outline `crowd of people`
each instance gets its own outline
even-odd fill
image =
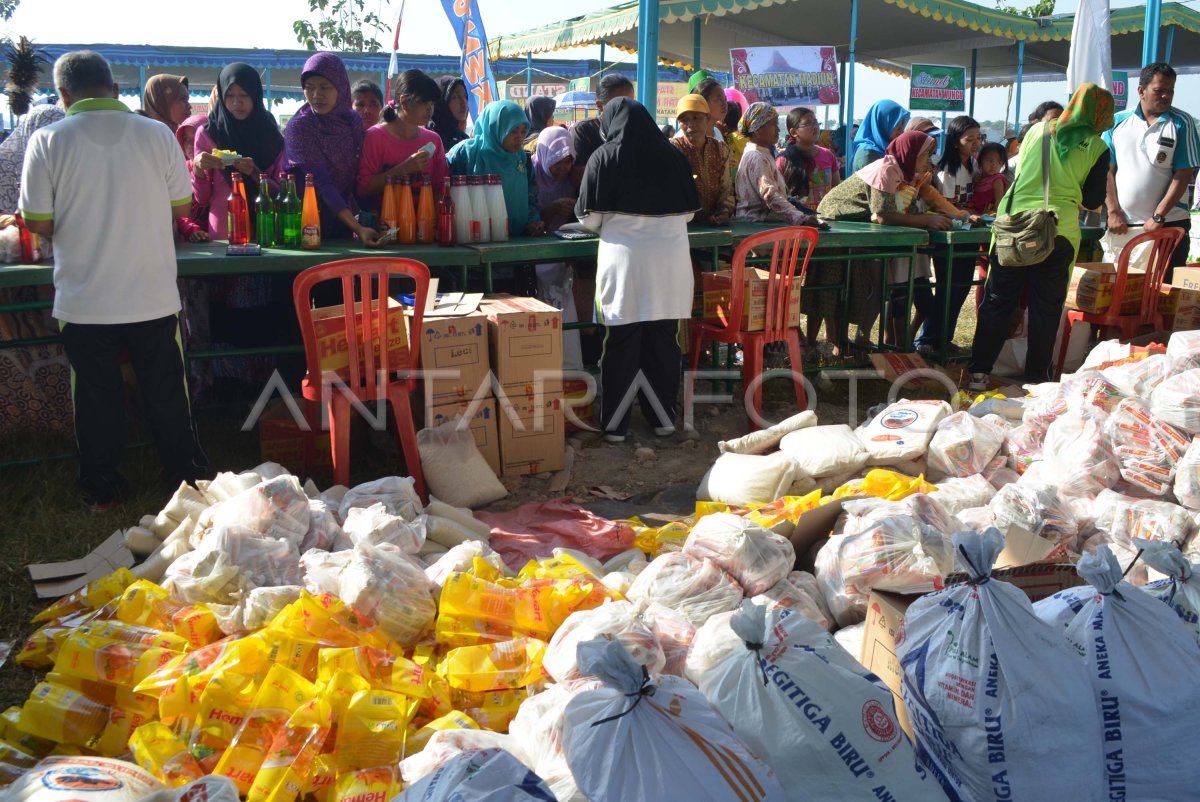
[[[600,423],[610,442],[625,439],[634,397],[657,435],[673,434],[681,364],[679,325],[691,315],[698,259],[688,251],[687,227],[740,220],[811,226],[842,220],[942,230],[1041,205],[1042,139],[1051,138],[1050,204],[1059,214],[1058,245],[1044,264],[1018,270],[991,262],[970,363],[975,382],[991,370],[1018,302],[1027,294],[1030,343],[1026,377],[1043,380],[1079,241],[1078,210],[1107,205],[1109,232],[1189,225],[1184,194],[1200,163],[1200,143],[1192,117],[1171,106],[1175,72],[1166,64],[1150,65],[1141,75],[1138,105],[1113,120],[1111,94],[1088,84],[1066,104],[1039,105],[1019,143],[985,143],[977,120],[956,116],[944,130],[887,99],[871,106],[842,159],[810,108],[794,108],[785,117],[701,71],[692,77],[668,137],[634,95],[633,82],[616,72],[599,79],[596,116],[563,127],[554,122],[554,100],[533,97],[525,110],[508,100],[488,103],[469,131],[465,82],[408,69],[386,91],[366,80],[353,85],[339,56],[316,52],[300,74],[305,103],[281,131],[265,102],[262,82],[252,66],[238,62],[221,69],[207,115],[191,115],[187,77],[160,74],[147,81],[140,114],[126,114],[104,58],[82,50],[60,58],[54,76],[64,111],[48,106],[26,117],[0,153],[0,208],[17,208],[17,180],[1,173],[22,167],[19,206],[30,229],[55,238],[55,309],[78,380],[75,388],[84,497],[101,504],[119,497],[120,405],[112,401],[117,349],[132,342],[153,352],[134,361],[144,392],[157,392],[155,437],[170,479],[196,477],[205,463],[191,427],[176,339],[180,307],[172,245],[152,223],[170,214],[175,237],[189,241],[228,238],[226,199],[237,176],[251,204],[265,185],[273,194],[289,176],[300,194],[313,181],[324,240],[354,239],[372,248],[381,236],[371,221],[390,180],[423,174],[439,193],[451,175],[498,175],[512,234],[539,235],[574,222],[600,237],[594,276],[565,264],[537,266],[538,287],[565,308],[593,309],[602,327]],[[807,346],[815,350],[823,327],[834,354],[869,335],[883,311],[884,340],[895,343],[914,337],[919,351],[945,353],[976,273],[978,255],[861,262],[815,262],[805,280],[809,287],[841,286],[851,271],[846,320],[838,291],[803,293]],[[234,306],[270,303],[273,289],[264,277],[230,278],[221,295]],[[84,133],[94,128],[129,137],[119,160],[103,156],[112,149]],[[111,230],[145,231],[136,244],[108,254]],[[915,284],[910,317],[904,289],[910,274]],[[118,208],[113,193],[137,200]]]

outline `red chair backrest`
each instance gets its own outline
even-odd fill
[[[311,304],[311,292],[314,286],[324,281],[339,280],[341,285],[349,367],[338,374],[349,388],[365,398],[375,399],[380,396],[380,375],[385,388],[390,374],[399,372],[409,392],[415,388],[420,348],[410,335],[406,343],[407,357],[405,364],[392,364],[386,335],[392,316],[405,317],[403,306],[389,304],[389,279],[394,276],[408,277],[415,282],[415,307],[408,321],[407,331],[421,331],[431,275],[426,265],[413,259],[381,256],[338,260],[304,270],[296,278],[293,287],[293,298],[305,349],[307,370],[311,382],[322,376],[316,331]]]
[[[1111,310],[1110,315],[1119,315],[1123,300],[1130,258],[1137,247],[1145,243],[1152,243],[1138,316],[1140,325],[1150,324],[1157,312],[1158,299],[1172,255],[1185,235],[1183,229],[1171,227],[1137,235],[1128,241],[1120,254]]]
[[[744,298],[746,262],[751,252],[770,246],[769,272],[765,317],[764,334],[770,339],[778,340],[783,338],[788,328],[788,312],[793,296],[799,292],[808,263],[819,239],[818,228],[791,226],[770,230],[753,235],[742,241],[735,250],[732,260],[730,306],[726,329],[741,330]],[[803,247],[804,257],[798,274],[796,268]]]

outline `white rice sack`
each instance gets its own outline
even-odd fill
[[[1200,645],[1200,576],[1196,572],[1196,566],[1191,564],[1175,543],[1145,540],[1134,540],[1133,546],[1142,551],[1142,559],[1157,572],[1163,574],[1166,578],[1145,585],[1144,590],[1168,605],[1177,613],[1182,621],[1190,627]]]
[[[655,635],[640,619],[635,605],[626,601],[607,602],[599,607],[572,613],[556,631],[545,651],[543,667],[556,682],[567,682],[583,678],[577,660],[577,648],[580,643],[599,639],[620,641],[632,658],[653,674],[659,674],[665,664],[665,657]]]
[[[982,474],[975,474],[961,478],[949,478],[937,483],[936,501],[949,513],[961,519],[960,512],[966,509],[982,507],[986,506],[996,494],[996,490]]]
[[[783,438],[780,444],[781,451],[797,463],[802,473],[817,479],[831,476],[853,474],[861,470],[867,462],[868,454],[863,444],[847,424],[811,427],[790,433]]]
[[[921,400],[902,400],[888,406],[866,425],[859,437],[869,454],[869,465],[891,465],[917,458],[928,450],[930,442],[939,423],[952,412],[950,405],[945,401]]]
[[[378,502],[383,504],[387,512],[410,521],[415,519],[422,509],[421,501],[414,488],[415,480],[410,477],[389,476],[358,485],[343,493],[339,503],[339,517],[343,522],[351,509],[357,507],[368,507]],[[327,496],[335,491],[331,488],[322,495]]]
[[[580,792],[563,751],[563,731],[566,706],[575,696],[587,690],[604,687],[599,680],[590,679],[564,684],[552,684],[545,690],[530,696],[523,701],[508,729],[525,760],[552,790],[558,802],[589,802],[587,797]]]
[[[480,749],[503,749],[529,766],[530,761],[513,736],[480,729],[453,729],[434,732],[422,750],[402,760],[399,765],[403,780],[408,786],[419,781],[462,753]]]
[[[786,495],[798,473],[797,463],[785,453],[779,452],[766,456],[732,453],[721,454],[700,482],[696,496],[700,500],[716,501],[736,506],[758,503],[768,503]]]
[[[1094,525],[1096,529],[1117,538],[1130,542],[1136,539],[1185,543],[1191,536],[1194,526],[1193,519],[1184,508],[1168,502],[1134,498],[1108,490],[1098,495],[1093,506],[1095,513]]]
[[[352,544],[356,545],[363,541],[376,545],[387,543],[393,544],[405,554],[414,555],[418,553],[425,542],[425,532],[420,518],[410,523],[400,516],[390,514],[382,503],[378,502],[367,507],[356,507],[349,510],[342,527]]]
[[[1200,436],[1193,439],[1183,457],[1177,465],[1173,491],[1176,497],[1182,505],[1193,511],[1200,510]]]
[[[1070,409],[1048,427],[1044,444],[1044,460],[1050,481],[1064,494],[1089,498],[1114,485],[1120,476],[1120,465],[1111,449],[1105,430],[1108,415],[1098,409],[1086,407],[1079,409]]]
[[[1184,371],[1200,367],[1200,330],[1191,330],[1187,331],[1174,332],[1168,341],[1166,356],[1171,360],[1172,367],[1175,372]]]
[[[443,501],[453,506],[471,508],[481,507],[506,496],[507,490],[490,467],[476,446],[473,433],[456,419],[432,428],[421,429],[417,434],[422,471],[429,490]]]
[[[696,560],[710,559],[738,582],[747,596],[754,596],[767,590],[786,577],[793,567],[796,559],[794,550],[789,540],[740,516],[729,513],[716,513],[704,517],[691,529],[682,552]]]
[[[1200,367],[1175,374],[1156,387],[1150,397],[1151,409],[1156,416],[1167,423],[1185,430],[1193,435],[1200,434]]]
[[[835,641],[852,657],[856,660],[860,660],[865,636],[866,621],[849,626],[841,628],[832,633]]]
[[[679,610],[693,626],[698,626],[714,614],[735,609],[744,595],[740,584],[710,559],[697,560],[679,551],[659,556],[637,577],[628,595],[629,600],[648,603],[655,602]]]
[[[755,454],[765,454],[775,449],[785,435],[791,432],[817,425],[817,415],[813,411],[805,410],[765,429],[752,432],[739,438],[717,442],[720,453]]]
[[[929,443],[928,456],[931,477],[964,477],[980,473],[997,454],[1005,441],[1006,431],[983,419],[975,417],[967,412],[958,412],[944,418],[938,425],[937,429]]]

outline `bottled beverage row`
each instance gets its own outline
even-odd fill
[[[444,180],[440,199],[435,202],[431,178],[423,173],[386,179],[378,221],[382,243],[451,245],[508,241],[509,227],[504,190],[499,175],[454,176]],[[266,175],[260,175],[257,196],[252,205],[248,200],[242,174],[234,172],[232,189],[228,203],[229,244],[240,245],[253,241],[264,247],[316,249],[321,245],[320,217],[312,174],[306,174],[303,202],[297,197],[295,177],[289,173],[281,179],[278,194],[273,196]]]

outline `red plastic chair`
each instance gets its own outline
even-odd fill
[[[743,349],[743,381],[746,388],[753,386],[753,416],[748,416],[751,431],[760,428],[755,418],[761,419],[762,395],[760,376],[763,372],[763,350],[767,343],[783,341],[787,343],[798,410],[804,409],[808,401],[802,377],[802,353],[798,326],[788,326],[788,312],[793,296],[798,294],[811,256],[818,242],[819,232],[816,228],[792,226],[776,229],[756,234],[742,241],[735,250],[732,262],[732,281],[728,319],[722,324],[707,322],[693,322],[691,341],[691,368],[694,377],[703,343],[707,341],[741,344]],[[770,247],[769,274],[764,329],[748,332],[742,329],[744,281],[747,257],[755,250],[762,250]],[[795,269],[803,248],[804,257],[798,273]]]
[[[1108,310],[1102,313],[1089,313],[1076,310],[1067,310],[1067,321],[1058,356],[1057,372],[1060,376],[1064,366],[1072,328],[1076,322],[1087,322],[1095,326],[1120,328],[1123,339],[1132,339],[1142,326],[1152,325],[1155,332],[1163,328],[1163,317],[1158,311],[1159,296],[1172,255],[1186,233],[1181,228],[1161,228],[1132,237],[1127,243],[1119,256],[1112,302]],[[1130,259],[1135,248],[1145,243],[1152,243],[1139,310],[1133,313],[1121,314]]]
[[[319,427],[318,403],[327,400],[335,483],[349,486],[351,396],[363,403],[389,400],[408,472],[414,478],[416,490],[423,500],[427,498],[409,395],[416,387],[420,347],[410,347],[405,365],[390,364],[386,336],[389,315],[405,316],[403,308],[387,304],[389,278],[402,275],[415,281],[415,302],[407,331],[421,331],[430,277],[427,265],[413,259],[381,256],[340,260],[306,269],[297,276],[293,286],[293,299],[305,347],[307,371],[301,386],[310,430],[306,435],[305,468],[310,468],[315,434]],[[344,329],[346,333],[349,367],[335,372],[322,372],[310,299],[313,286],[328,280],[340,280],[343,298],[360,303],[345,303]],[[346,387],[336,386],[334,377]]]

